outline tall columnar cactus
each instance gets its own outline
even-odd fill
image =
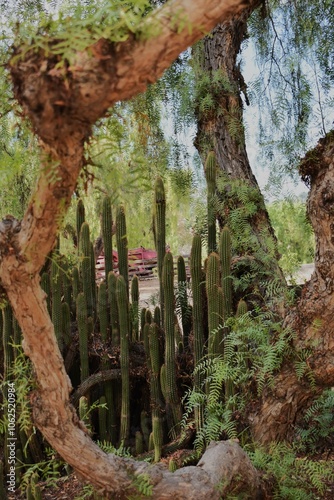
[[[237,319],[238,318],[242,317],[243,315],[247,314],[248,310],[248,307],[246,302],[242,299],[238,302],[236,314]]]
[[[231,316],[232,312],[232,287],[231,264],[232,253],[231,246],[231,237],[229,229],[225,226],[222,231],[220,236],[220,240],[219,251],[222,269],[222,286],[224,301],[224,320]]]
[[[161,324],[161,311],[159,306],[156,306],[154,310],[153,322],[160,328]]]
[[[49,314],[51,317],[51,288],[50,277],[49,273],[45,272],[44,272],[41,277],[41,287],[45,293],[46,295],[46,303]]]
[[[108,309],[107,290],[105,282],[101,282],[98,289],[98,315],[99,319],[100,331],[103,342],[106,342],[108,338]]]
[[[83,293],[79,293],[77,297],[77,319],[79,335],[79,341],[80,363],[80,377],[82,383],[89,375],[89,365],[88,342],[88,337],[87,314],[87,310],[85,298]]]
[[[62,352],[64,344],[62,334],[62,314],[61,303],[62,291],[61,274],[59,264],[59,260],[57,254],[53,254],[52,262],[51,267],[51,280],[52,302],[52,320],[56,337],[60,351]]]
[[[142,308],[141,310],[140,317],[140,340],[142,340],[144,339],[143,334],[144,336],[144,327],[146,320],[146,308]]]
[[[64,300],[64,302],[68,304],[71,311],[72,299],[72,286],[70,273],[70,269],[68,261],[64,258],[61,261],[61,270],[60,268],[61,274],[62,289]]]
[[[220,262],[218,254],[214,253],[211,253],[208,258],[207,267],[207,275],[206,284],[208,304],[208,328],[209,332],[208,347],[208,351],[209,355],[214,355],[222,352],[222,328],[219,328],[223,320],[221,316],[222,314],[222,292],[220,286]]]
[[[193,302],[193,325],[194,347],[194,367],[196,368],[203,356],[204,342],[203,319],[202,280],[202,245],[200,235],[194,235],[192,244],[190,260],[190,266]],[[199,407],[195,409],[195,418],[196,430],[199,431],[203,425],[203,407]],[[197,371],[195,373],[194,384],[195,390],[200,390],[201,388],[203,378],[201,372]]]
[[[155,461],[158,462],[161,457],[161,453],[163,442],[163,409],[162,396],[160,384],[160,375],[161,365],[159,339],[159,331],[158,326],[154,323],[149,324],[149,343],[151,366],[151,382],[150,386],[151,394],[152,422],[153,439],[154,443],[155,457]]]
[[[103,200],[102,211],[102,236],[104,249],[105,271],[106,280],[110,272],[113,271],[113,258],[112,235],[112,224],[113,226],[112,218],[112,214],[111,201],[109,196],[105,196]]]
[[[80,240],[80,251],[81,273],[83,292],[86,301],[87,309],[87,313],[89,317],[93,317],[94,313],[94,288],[92,287],[93,279],[92,274],[91,251],[90,232],[88,223],[84,222],[81,227]]]
[[[98,293],[98,311],[101,337],[104,344],[105,352],[106,353],[107,346],[106,344],[109,338],[109,329],[108,306],[108,296],[106,283],[102,282],[99,286]],[[114,385],[113,381],[107,381],[104,385],[104,390],[105,398],[108,410],[106,414],[106,427],[107,437],[105,437],[115,445],[117,439],[115,432],[116,413],[114,401]],[[104,354],[101,364],[101,370],[108,370],[110,367],[110,363],[107,354]],[[117,313],[116,292],[115,290],[115,304],[114,306]],[[110,324],[110,330],[112,333],[112,328]],[[118,324],[117,326],[117,337],[118,335]]]
[[[64,344],[67,349],[70,345],[72,340],[71,335],[71,324],[70,311],[70,307],[68,303],[64,302],[61,306],[62,310],[62,332]]]
[[[110,314],[110,318],[111,336],[113,346],[119,346],[120,342],[119,325],[119,318],[117,302],[116,294],[116,290],[117,278],[113,271],[108,274],[108,298]]]
[[[216,189],[216,180],[217,166],[215,153],[212,151],[208,153],[208,155],[205,164],[205,173],[207,184],[207,202],[208,224],[208,254],[216,251],[216,220],[214,204],[214,200]]]
[[[135,341],[139,340],[139,283],[138,276],[134,275],[131,282],[131,305],[132,327],[132,340]]]
[[[176,436],[180,429],[180,425],[182,417],[182,411],[177,389],[176,378],[175,340],[174,321],[174,306],[175,302],[174,295],[174,280],[173,257],[171,253],[167,253],[164,258],[163,272],[162,279],[164,291],[165,303],[165,318],[164,322],[165,328],[165,354],[166,376],[166,395],[167,417],[172,416],[173,424],[169,423],[170,429],[176,438]]]
[[[81,290],[80,287],[80,276],[79,269],[76,265],[72,270],[72,291],[73,295],[72,312],[74,315],[76,312],[76,301],[77,297]]]
[[[121,276],[123,276],[126,285],[127,295],[129,298],[129,288],[128,265],[128,244],[126,226],[125,210],[123,205],[121,205],[117,208],[116,221],[116,238],[118,254],[118,262],[119,272]]]
[[[96,266],[94,250],[94,246],[92,242],[90,242],[90,255],[91,275],[91,283],[93,302],[93,310],[95,314],[94,316],[96,319],[97,303],[97,294],[96,273]]]
[[[120,434],[120,442],[125,443],[129,436],[130,424],[130,391],[129,368],[129,309],[127,285],[123,276],[119,276],[117,280],[116,292],[118,308],[120,328],[120,360],[122,383],[121,423]]]
[[[76,222],[77,242],[78,248],[79,250],[80,237],[81,227],[84,222],[85,222],[85,210],[84,205],[82,199],[79,199],[77,204],[76,213]]]
[[[164,186],[162,179],[158,177],[155,184],[154,215],[154,225],[155,243],[157,254],[158,274],[160,286],[160,303],[162,322],[164,317],[164,289],[162,283],[162,277],[164,257],[166,253],[166,200]]]
[[[184,348],[188,348],[188,340],[189,334],[191,330],[191,320],[192,318],[191,309],[188,303],[187,288],[187,279],[185,262],[183,256],[179,256],[177,262],[177,270],[178,292],[178,303],[181,313],[182,326],[183,334],[183,340]]]

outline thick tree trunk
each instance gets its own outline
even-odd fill
[[[43,143],[44,155],[37,187],[21,223],[9,216],[0,223],[0,266],[1,284],[6,291],[24,337],[23,348],[34,364],[37,386],[31,397],[34,421],[47,440],[76,471],[112,499],[122,499],[137,493],[132,479],[141,472],[147,473],[153,485],[153,498],[195,499],[209,495],[213,499],[219,498],[217,483],[227,478],[223,475],[211,477],[205,466],[186,468],[175,474],[153,467],[103,453],[89,437],[70,403],[71,385],[65,370],[45,301],[45,295],[40,286],[39,273],[53,245],[64,215],[69,205],[83,162],[83,144],[90,134],[92,125],[117,101],[127,99],[146,88],[147,84],[156,80],[181,51],[201,37],[204,31],[210,31],[217,22],[227,18],[244,7],[245,0],[173,0],[143,22],[142,33],[151,27],[155,28],[152,36],[147,38],[130,36],[124,43],[113,44],[104,39],[100,40],[86,51],[77,54],[65,75],[57,69],[58,57],[40,51],[22,52],[18,46],[15,51],[15,58],[10,65],[15,95]]]
[[[311,400],[325,388],[334,386],[334,225],[334,131],[319,142],[318,146],[307,154],[301,163],[300,170],[302,177],[310,186],[307,205],[308,215],[313,227],[316,241],[315,270],[310,281],[303,287],[302,296],[297,305],[286,317],[285,324],[297,334],[293,344],[297,352],[309,352],[307,363],[316,383],[313,389],[306,377],[298,381],[293,364],[286,364],[276,378],[274,390],[263,394],[261,408],[249,418],[254,439],[264,443],[292,438],[295,424],[302,416]]]
[[[228,198],[230,190],[228,180],[238,180],[250,188],[249,201],[256,204],[257,211],[249,220],[253,235],[248,247],[243,250],[248,255],[254,255],[260,248],[263,254],[271,255],[270,264],[267,263],[271,280],[275,275],[284,287],[285,281],[277,262],[278,254],[276,248],[276,240],[260,189],[251,169],[246,149],[243,122],[243,105],[241,97],[241,91],[246,92],[246,85],[237,62],[237,58],[247,29],[247,22],[252,12],[261,4],[260,0],[254,2],[229,21],[217,25],[211,33],[195,48],[194,55],[198,70],[197,78],[199,83],[203,75],[211,75],[211,85],[207,87],[207,92],[212,94],[214,102],[214,108],[207,109],[200,104],[205,97],[200,93],[197,105],[198,130],[195,144],[204,162],[209,150],[214,150],[220,171],[225,173],[227,179],[224,191],[220,193],[220,197],[225,200],[225,204],[229,205]],[[222,212],[217,215],[221,227],[226,223],[226,217]],[[234,199],[233,206],[225,206],[225,214],[236,208]]]

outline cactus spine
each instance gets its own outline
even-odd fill
[[[128,265],[128,246],[126,226],[125,211],[124,206],[120,205],[117,210],[116,219],[116,238],[118,254],[118,259],[119,273],[124,279],[126,287],[127,296],[128,298],[129,288]]]
[[[214,205],[214,200],[216,188],[216,175],[217,169],[215,153],[212,151],[208,153],[208,155],[205,164],[205,175],[207,183],[207,202],[208,224],[208,254],[216,251],[216,219]]]
[[[129,362],[129,308],[126,281],[123,276],[119,276],[117,280],[116,292],[119,316],[120,330],[120,359],[122,383],[121,421],[120,436],[120,442],[125,443],[129,436],[130,424],[130,401]]]
[[[165,235],[166,231],[166,200],[164,186],[162,179],[158,177],[155,184],[154,217],[154,221],[155,243],[157,254],[158,274],[160,286],[160,298],[161,316],[163,322],[164,316],[164,290],[162,282],[162,278],[164,257],[166,253],[166,239]]]
[[[110,272],[113,271],[113,260],[112,237],[112,215],[111,202],[110,197],[106,196],[103,200],[102,211],[102,235],[104,250],[105,270],[105,274],[106,280]]]
[[[166,253],[164,260],[163,273],[162,280],[164,289],[165,303],[165,355],[166,377],[166,395],[167,417],[173,422],[169,422],[170,429],[175,438],[179,431],[182,414],[181,406],[179,399],[176,381],[175,339],[174,322],[174,280],[173,257],[171,253]]]
[[[80,292],[77,297],[77,317],[79,336],[80,365],[80,377],[82,383],[89,375],[89,370],[88,347],[88,336],[87,313],[87,309],[84,294]]]

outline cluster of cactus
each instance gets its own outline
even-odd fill
[[[165,442],[180,435],[183,408],[181,402],[184,392],[183,386],[179,383],[181,363],[190,382],[193,370],[205,356],[224,355],[225,320],[233,314],[231,266],[231,235],[226,227],[221,232],[218,249],[216,242],[216,227],[212,205],[215,189],[216,162],[211,152],[205,165],[208,190],[209,235],[208,240],[209,255],[203,268],[202,243],[199,235],[194,235],[190,258],[190,269],[192,304],[188,300],[188,279],[184,258],[178,257],[176,284],[174,278],[174,260],[172,254],[166,251],[166,198],[162,179],[158,178],[155,185],[153,225],[157,255],[160,303],[153,311],[144,308],[140,312],[139,281],[135,275],[129,283],[128,248],[124,206],[119,206],[116,211],[116,240],[119,263],[119,275],[113,270],[113,224],[110,198],[106,197],[102,204],[101,229],[105,259],[105,278],[98,286],[96,282],[94,252],[83,204],[79,199],[77,210],[78,265],[71,268],[58,249],[51,255],[51,267],[41,275],[41,283],[46,296],[46,303],[54,324],[57,340],[74,387],[80,386],[97,370],[107,373],[114,369],[121,372],[121,384],[113,376],[92,387],[80,399],[79,411],[84,419],[84,409],[98,400],[100,408],[84,423],[94,430],[94,435],[102,441],[107,441],[115,445],[131,443],[136,454],[152,449],[156,461],[160,460]],[[14,351],[10,344],[10,337],[19,342],[19,331],[14,332],[10,308],[3,309],[1,326],[4,346],[5,375],[14,359]],[[203,426],[203,409],[199,405],[195,410],[195,426],[198,431]],[[195,371],[193,383],[196,390],[203,387],[202,373]],[[242,315],[248,306],[241,301],[237,314]],[[140,382],[142,398],[136,399],[135,393]],[[134,368],[133,354],[141,359]],[[145,361],[142,356],[140,346],[144,347]]]

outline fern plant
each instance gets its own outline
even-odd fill
[[[316,451],[322,448],[326,442],[327,445],[334,442],[334,393],[331,389],[327,389],[322,393],[320,397],[315,400],[309,409],[305,413],[302,424],[297,429],[297,433],[299,437],[301,447],[307,450]]]
[[[247,452],[254,466],[259,469],[265,472],[274,483],[273,499],[302,500],[315,500],[326,493],[327,482],[334,480],[334,473],[332,465],[323,461],[314,461],[302,458],[298,458],[294,447],[285,443],[272,443],[268,451],[258,448]]]

